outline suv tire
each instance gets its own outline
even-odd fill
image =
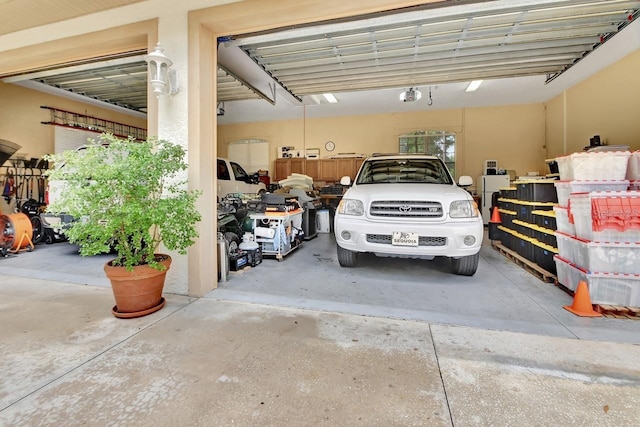
[[[474,275],[477,269],[479,261],[479,252],[474,255],[466,256],[459,258],[455,259],[451,259],[452,264],[453,268],[453,272],[458,275],[470,276]]]
[[[357,253],[343,248],[337,245],[337,251],[338,261],[341,267],[355,267],[356,263]]]

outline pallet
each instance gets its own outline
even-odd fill
[[[516,252],[505,247],[498,241],[492,241],[492,247],[497,251],[504,255],[507,258],[541,280],[548,283],[556,283],[557,279],[556,275],[544,269],[537,264],[523,257]]]
[[[594,305],[594,309],[598,312],[609,318],[626,319],[640,320],[640,308],[636,307],[615,306],[611,305],[599,304]]]

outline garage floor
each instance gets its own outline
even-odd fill
[[[489,247],[483,248],[479,272],[472,278],[453,276],[446,261],[422,262],[365,257],[357,269],[339,269],[331,235],[320,235],[280,262],[268,259],[255,268],[231,275],[218,289],[199,299],[165,293],[166,308],[143,318],[122,320],[111,316],[112,294],[102,275],[102,266],[109,257],[80,258],[68,243],[38,247],[36,251],[0,259],[0,425],[110,425],[173,426],[177,425],[316,426],[324,425],[445,426],[576,425],[595,426],[636,426],[640,415],[640,347],[637,320],[580,319],[560,308],[572,300],[555,286],[538,281]]]
[[[209,293],[206,298],[352,314],[410,320],[583,339],[632,343],[640,343],[639,325],[636,321],[600,318],[579,318],[561,307],[572,303],[572,298],[558,287],[541,281],[494,250],[485,238],[478,272],[472,277],[452,275],[447,258],[430,261],[361,256],[357,268],[341,268],[337,262],[334,240],[332,234],[318,234],[317,238],[306,242],[279,262],[272,258],[253,268],[231,273],[227,281],[219,284],[219,288]],[[0,274],[109,287],[101,268],[110,255],[87,258],[79,257],[75,247],[66,243],[39,245],[33,253],[25,252],[0,260]]]

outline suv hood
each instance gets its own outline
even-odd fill
[[[358,199],[367,205],[370,200],[428,200],[445,202],[449,202],[455,200],[472,200],[471,196],[467,191],[456,185],[438,184],[410,184],[404,183],[400,184],[386,183],[380,184],[362,184],[353,186],[344,194],[343,198]],[[410,197],[400,195],[401,187],[405,193],[408,188],[412,189]]]

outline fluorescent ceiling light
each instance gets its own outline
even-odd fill
[[[471,81],[466,89],[466,92],[473,92],[477,90],[481,84],[482,84],[483,80],[473,80],[475,81]]]
[[[338,101],[332,93],[326,93],[322,95],[326,100],[327,102],[332,103],[337,103]]]

